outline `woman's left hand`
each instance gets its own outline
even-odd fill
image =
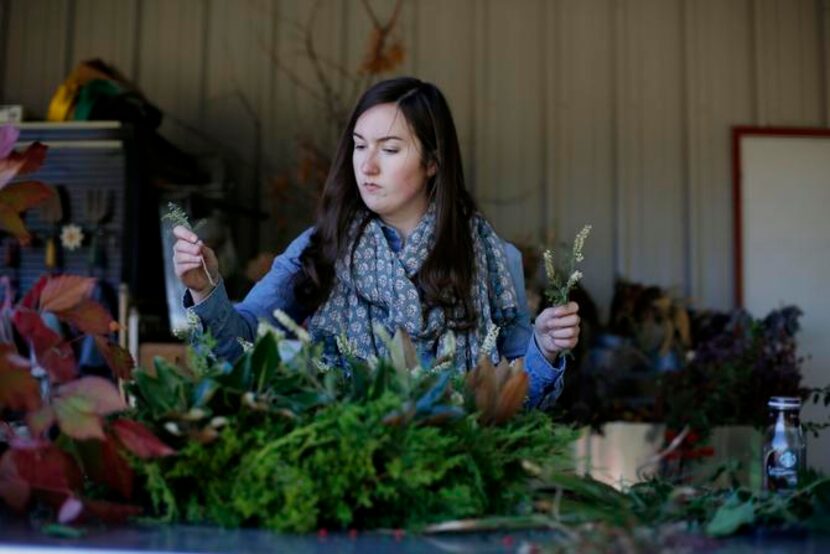
[[[538,345],[543,355],[552,363],[560,351],[572,349],[577,345],[580,331],[580,319],[578,315],[579,305],[573,301],[565,305],[546,308],[537,316],[534,326],[534,334]]]

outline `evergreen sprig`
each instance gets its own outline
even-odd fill
[[[168,212],[162,216],[162,220],[171,222],[172,227],[178,226],[182,226],[189,230],[194,231],[199,227],[199,224],[192,226],[189,220],[187,213],[179,206],[172,202],[168,202]],[[216,282],[208,270],[204,257],[200,254],[200,258],[204,272],[211,286],[215,288]]]

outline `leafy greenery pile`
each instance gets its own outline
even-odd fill
[[[319,529],[404,528],[436,532],[547,527],[561,530],[558,540],[572,549],[629,541],[651,545],[680,540],[666,529],[699,536],[727,536],[754,526],[824,530],[830,515],[830,479],[809,474],[795,493],[771,494],[746,489],[737,483],[735,468],[722,468],[706,485],[693,487],[661,480],[645,481],[622,491],[567,470],[573,432],[537,412],[520,412],[528,379],[522,368],[490,364],[485,360],[467,376],[418,368],[411,344],[403,333],[389,340],[391,359],[368,364],[349,357],[346,368],[330,368],[322,364],[319,347],[308,343],[289,361],[281,359],[283,333],[261,326],[260,337],[233,366],[210,359],[210,337],[198,340],[187,371],[157,360],[153,371],[137,370],[134,388],[141,419],[179,447],[177,456],[143,462],[135,469],[146,477],[150,503],[162,521],[211,522],[227,526],[255,525],[286,532],[307,532]]]
[[[435,522],[531,510],[531,489],[523,461],[542,465],[565,464],[575,432],[565,427],[554,427],[549,418],[541,413],[519,413],[526,394],[527,376],[522,367],[494,366],[485,360],[466,377],[451,371],[431,371],[418,367],[412,343],[401,332],[389,340],[391,359],[367,363],[348,357],[345,367],[330,368],[322,364],[319,347],[307,342],[288,362],[280,356],[282,332],[264,327],[259,339],[233,366],[211,359],[209,337],[198,340],[188,370],[179,369],[157,359],[152,370],[136,370],[133,389],[141,419],[180,449],[176,457],[138,464],[135,470],[146,476],[148,493],[155,510],[166,521],[214,522],[226,526],[257,525],[280,531],[306,532],[320,528],[420,528]]]
[[[765,402],[772,396],[797,396],[806,399],[823,393],[822,389],[809,389],[801,386],[801,359],[798,355],[796,335],[800,328],[799,319],[802,313],[797,307],[790,306],[771,311],[764,319],[756,319],[742,309],[716,317],[703,317],[695,325],[698,336],[692,358],[680,371],[666,373],[661,379],[660,410],[669,428],[680,429],[686,425],[703,434],[720,425],[752,425],[760,429],[768,424],[768,409]]]
[[[548,495],[546,500],[537,500],[537,507],[558,514],[557,520],[565,526],[558,542],[565,550],[581,552],[653,552],[669,546],[669,551],[691,547],[697,552],[707,546],[705,537],[724,537],[759,527],[781,531],[808,531],[826,534],[830,520],[830,479],[812,472],[802,475],[801,484],[798,490],[781,493],[748,490],[738,483],[734,465],[724,465],[710,478],[707,486],[685,486],[658,479],[638,483],[621,492],[600,482],[564,473],[551,473],[543,476],[544,485],[536,492]],[[723,480],[727,481],[727,486],[715,486]]]

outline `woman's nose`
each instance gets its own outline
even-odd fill
[[[364,174],[368,175],[372,175],[378,173],[378,164],[376,163],[375,154],[369,150],[366,154],[361,164],[361,170]]]

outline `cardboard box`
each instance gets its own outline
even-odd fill
[[[175,365],[181,367],[186,367],[186,345],[179,343],[142,343],[139,347],[138,365],[143,368],[153,368],[153,359],[158,356]]]

